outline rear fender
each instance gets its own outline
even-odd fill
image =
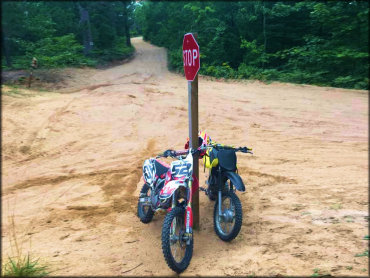
[[[232,183],[238,191],[244,192],[245,190],[245,186],[241,178],[237,173],[233,172],[226,171],[228,172],[224,172],[224,176],[228,178]]]

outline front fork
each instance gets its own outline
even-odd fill
[[[192,239],[193,233],[192,226],[193,228],[193,218],[192,205],[191,207],[192,201],[192,189],[193,179],[192,176],[189,180],[188,185],[188,201],[186,206],[185,215],[185,225],[186,231],[184,237],[185,235],[186,240],[186,244],[189,245]]]
[[[218,188],[218,214],[221,218],[222,214],[222,185],[221,174],[221,170],[222,169],[218,168],[218,176],[217,180]]]
[[[185,210],[184,220],[185,226],[185,232],[183,236],[183,238],[188,246],[191,242],[193,234],[192,225],[193,227],[193,216],[191,204],[192,202],[192,190],[193,178],[191,178],[188,183],[188,190],[187,199],[188,201]],[[175,199],[176,199],[176,194],[173,194],[173,198],[171,207],[170,211],[171,210],[175,208],[177,203]],[[171,226],[172,230],[171,233],[176,230],[175,229],[177,223],[176,222],[176,218],[172,225],[175,225],[175,227]]]

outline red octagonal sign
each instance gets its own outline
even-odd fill
[[[188,33],[184,35],[183,44],[183,56],[184,70],[186,78],[189,81],[193,81],[197,74],[199,70],[200,66],[199,50],[199,46],[194,37],[192,33]]]

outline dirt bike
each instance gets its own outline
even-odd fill
[[[200,149],[179,151],[168,150],[154,158],[146,159],[143,166],[143,175],[145,182],[141,190],[138,205],[138,216],[143,223],[149,223],[152,219],[155,212],[159,210],[168,210],[162,228],[162,249],[166,262],[171,269],[178,273],[183,272],[188,266],[192,257],[193,247],[193,237],[192,224],[193,220],[191,204],[193,190],[198,190],[198,181],[193,178],[193,155],[197,153]],[[159,157],[169,157],[178,158],[169,166],[158,160]]]
[[[207,145],[208,149],[206,153],[203,157],[204,163],[204,167],[210,168],[209,177],[206,183],[208,187],[207,189],[201,188],[212,201],[216,201],[214,208],[214,229],[219,238],[225,241],[231,241],[237,236],[240,231],[242,224],[242,206],[238,197],[235,193],[235,189],[239,191],[245,191],[245,187],[241,178],[238,174],[236,152],[240,151],[245,153],[249,153],[253,154],[249,148],[245,147],[236,148],[225,146],[218,144]]]

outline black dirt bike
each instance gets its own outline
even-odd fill
[[[245,187],[241,178],[238,174],[236,152],[240,151],[241,152],[253,154],[249,148],[245,147],[236,148],[225,146],[218,144],[207,145],[208,149],[207,152],[203,158],[204,160],[204,167],[210,168],[209,177],[206,183],[208,187],[207,189],[201,188],[212,201],[216,201],[214,208],[214,229],[219,238],[225,241],[232,241],[238,234],[242,225],[242,206],[240,201],[234,190],[245,191]]]

